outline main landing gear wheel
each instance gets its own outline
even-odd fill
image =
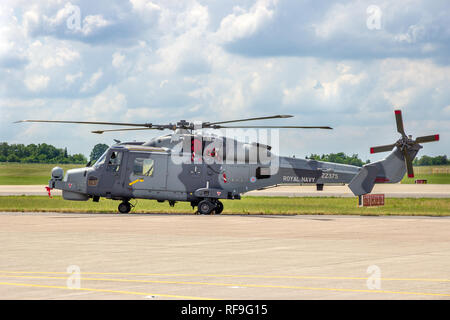
[[[216,202],[216,206],[214,210],[215,212],[215,214],[221,214],[224,208],[224,206],[222,202],[218,201]]]
[[[118,209],[120,213],[129,213],[131,210],[131,206],[129,202],[121,202],[123,203],[119,204]]]
[[[205,215],[209,214],[214,210],[215,206],[211,201],[207,200],[203,200],[199,202],[198,207],[198,213]]]

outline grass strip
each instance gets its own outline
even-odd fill
[[[367,207],[363,208],[357,207],[357,198],[319,197],[298,197],[294,198],[284,197],[255,197],[247,196],[239,200],[224,200],[224,214],[271,214],[294,215],[298,214],[337,215],[374,215],[425,216],[450,216],[450,199],[440,198],[387,198],[383,207]],[[119,201],[102,199],[97,204],[91,201],[81,202],[64,200],[57,196],[52,199],[45,196],[0,196],[0,211],[25,212],[61,212],[116,213]],[[178,202],[174,207],[170,207],[167,202],[159,203],[154,200],[140,200],[131,200],[131,204],[138,203],[131,213],[195,213],[188,202]]]

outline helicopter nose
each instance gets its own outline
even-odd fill
[[[71,169],[66,172],[66,176],[64,177],[64,181],[71,184],[72,186],[76,186],[76,191],[81,192],[86,192],[87,176],[87,169],[89,168],[77,168],[75,169]]]
[[[64,182],[65,186],[63,190],[63,198],[67,200],[71,200],[84,201],[88,200],[87,189],[87,168],[79,168],[73,169],[68,170],[64,178]]]

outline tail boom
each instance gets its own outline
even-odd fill
[[[349,184],[349,187],[356,196],[367,194],[373,190],[375,183],[397,183],[401,181],[407,171],[403,152],[396,146],[394,151],[387,157],[383,160],[369,164],[363,166],[361,170],[352,180]],[[416,145],[407,151],[412,161],[416,156],[421,147],[420,145]]]

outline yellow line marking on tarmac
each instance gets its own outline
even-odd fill
[[[96,292],[115,293],[132,295],[155,296],[174,298],[184,299],[205,300],[215,300],[209,298],[174,295],[162,294],[151,293],[137,292],[130,291],[112,290],[104,289],[82,288],[70,288],[66,286],[59,286],[43,285],[23,283],[16,283],[0,282],[0,285],[15,286],[31,287],[44,288],[61,289],[72,290],[76,290]],[[87,279],[82,279],[85,280]]]
[[[300,286],[277,285],[253,284],[218,283],[201,282],[183,281],[174,281],[152,280],[126,279],[117,279],[95,278],[81,278],[82,281],[102,281],[121,282],[144,283],[173,284],[200,285],[216,286],[239,287],[264,288],[287,289],[297,289],[304,290],[325,291],[351,292],[368,293],[382,293],[393,294],[412,295],[435,296],[441,296],[450,297],[450,294],[440,293],[409,292],[400,291],[380,290],[347,289],[331,288],[308,287]],[[0,277],[22,278],[35,279],[67,279],[67,277],[58,277],[36,276],[10,276],[0,275]],[[186,297],[185,298],[191,299],[194,297]],[[150,295],[158,295],[156,294],[147,294]],[[201,299],[200,297],[195,299]]]
[[[335,277],[315,276],[311,276],[267,275],[241,275],[213,274],[176,274],[154,273],[129,273],[107,272],[81,272],[81,274],[88,275],[120,275],[143,276],[159,276],[182,277],[204,277],[227,278],[252,278],[259,279],[257,278],[266,279],[295,279],[340,280],[367,280],[367,277]],[[429,282],[450,282],[450,279],[414,278],[381,278],[380,281],[406,281]],[[23,271],[4,271],[0,270],[0,273],[17,274],[67,274],[67,272],[45,272]]]
[[[145,180],[141,179],[137,179],[134,181],[129,183],[130,186],[138,182],[142,182]]]

